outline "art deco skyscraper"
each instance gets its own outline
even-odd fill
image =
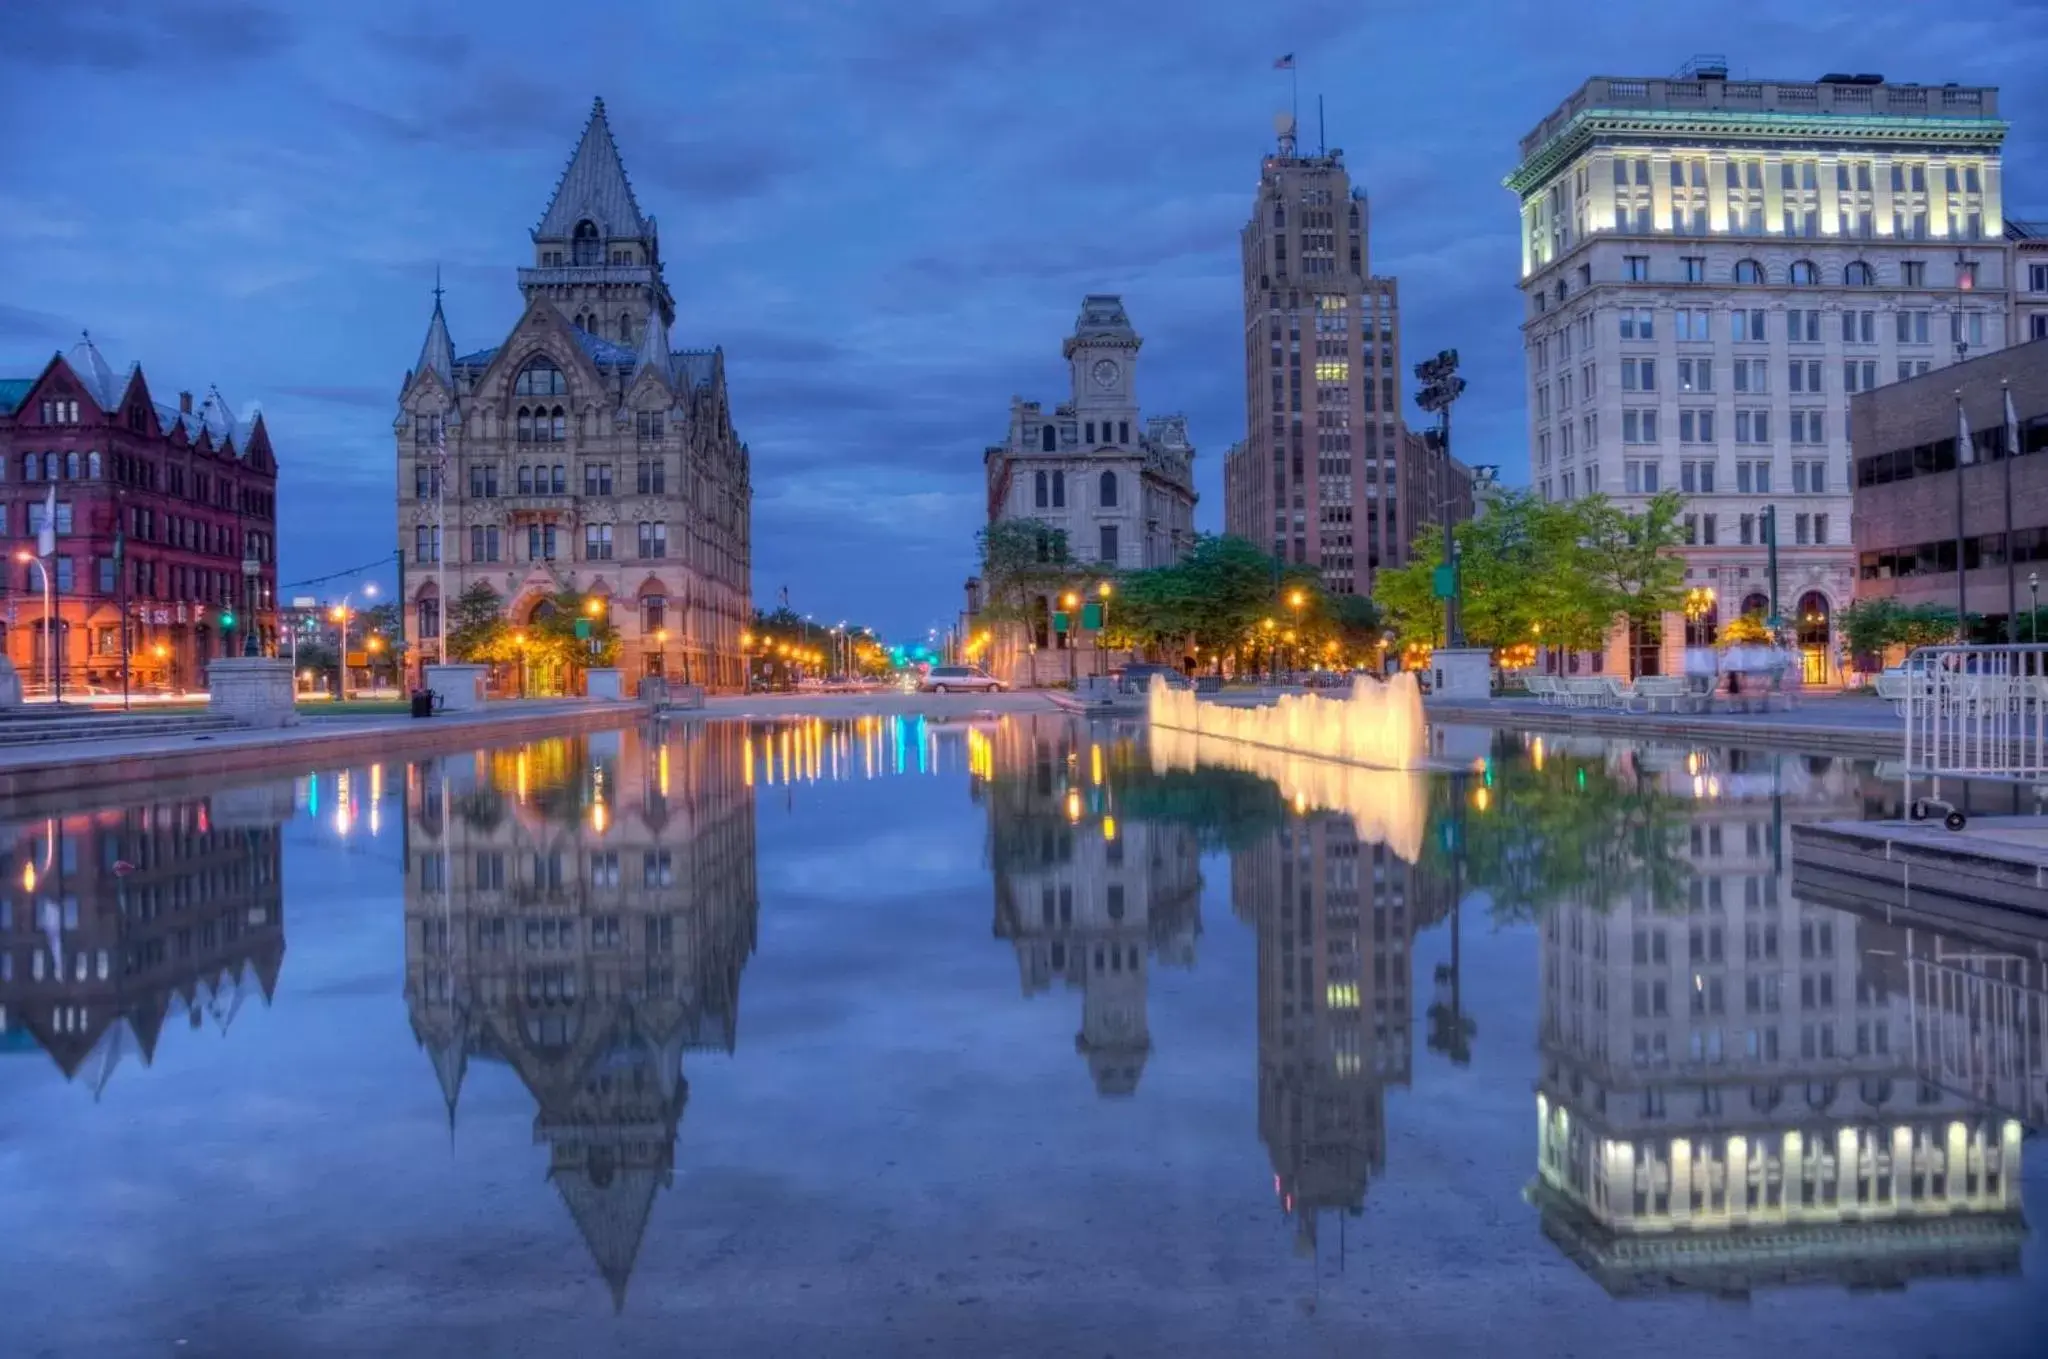
[[[1245,442],[1232,449],[1226,464],[1226,528],[1290,563],[1313,565],[1332,592],[1369,594],[1375,569],[1401,564],[1424,507],[1402,503],[1404,463],[1421,452],[1404,434],[1397,283],[1370,274],[1367,195],[1352,185],[1340,149],[1298,153],[1292,119],[1281,118],[1277,150],[1263,159],[1256,203],[1241,236],[1244,292],[1247,425]]]

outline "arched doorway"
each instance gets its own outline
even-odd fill
[[[1801,658],[1804,682],[1808,684],[1825,684],[1830,680],[1832,647],[1831,643],[1832,625],[1831,607],[1825,595],[1817,591],[1809,591],[1800,598],[1795,622],[1796,642]]]

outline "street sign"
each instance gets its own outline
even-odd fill
[[[1432,578],[1432,589],[1433,597],[1439,599],[1451,599],[1455,593],[1455,573],[1452,565],[1444,564],[1434,568]]]
[[[1054,611],[1051,616],[1052,620],[1052,628],[1055,633],[1066,633],[1069,629],[1070,620],[1067,611]]]
[[[591,621],[586,618],[577,618],[574,623],[574,635],[579,639],[589,639],[591,635]]]
[[[1103,625],[1103,607],[1098,603],[1086,603],[1082,609],[1082,627],[1091,630],[1099,630]]]

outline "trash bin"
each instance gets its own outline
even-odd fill
[[[432,716],[433,708],[433,695],[431,690],[416,690],[411,693],[411,717],[416,718],[427,718]]]

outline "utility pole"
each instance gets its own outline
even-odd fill
[[[1765,505],[1762,515],[1763,534],[1767,550],[1767,571],[1770,605],[1769,625],[1774,635],[1781,626],[1781,618],[1779,596],[1779,568],[1776,505]]]
[[[1415,366],[1414,374],[1422,384],[1415,397],[1420,408],[1437,415],[1438,425],[1426,440],[1434,452],[1433,482],[1437,499],[1443,542],[1444,569],[1449,573],[1448,592],[1445,598],[1445,635],[1447,648],[1458,649],[1465,645],[1458,599],[1460,585],[1450,497],[1451,409],[1468,384],[1458,374],[1459,358],[1457,350],[1445,350]]]

